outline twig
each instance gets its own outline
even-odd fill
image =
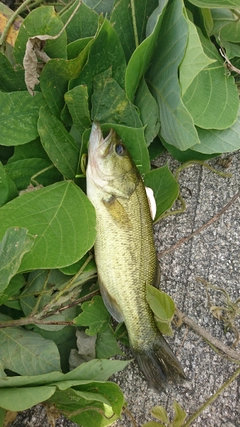
[[[189,235],[181,239],[176,243],[169,248],[163,251],[158,254],[158,259],[162,258],[165,255],[173,251],[178,247],[189,240],[193,237],[201,232],[213,223],[217,221],[237,199],[240,195],[240,191],[238,191],[223,208],[206,223],[202,226]]]
[[[221,393],[235,380],[240,373],[240,368],[238,368],[232,376],[218,389],[216,393],[209,398],[186,422],[183,427],[187,427],[191,426],[192,422],[211,404],[212,404]]]
[[[203,338],[209,343],[223,352],[229,357],[237,361],[240,361],[240,354],[227,346],[207,332],[205,329],[200,326],[185,314],[180,311],[177,307],[175,307],[175,311],[177,316],[186,324],[190,327],[199,335]]]

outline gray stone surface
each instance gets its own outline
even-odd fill
[[[220,219],[195,237],[179,247],[173,252],[165,255],[160,261],[162,273],[161,280],[161,288],[172,296],[178,308],[228,346],[235,340],[235,334],[231,332],[224,333],[223,323],[215,318],[211,313],[208,304],[204,285],[195,280],[197,276],[203,278],[215,286],[225,289],[233,301],[240,297],[240,285],[239,281],[240,265],[239,243],[240,239],[240,199],[237,200]],[[169,385],[167,393],[157,394],[149,388],[139,371],[135,363],[131,363],[123,372],[115,375],[114,379],[122,388],[130,411],[135,419],[138,427],[151,418],[149,411],[154,405],[163,405],[171,415],[172,402],[176,400],[189,415],[196,411],[237,369],[238,365],[218,355],[205,341],[184,325],[175,330],[174,337],[167,339],[177,354],[190,380],[177,385]],[[183,214],[166,218],[155,226],[157,252],[165,250],[180,239],[200,227],[219,211],[240,188],[240,152],[235,152],[230,167],[224,171],[233,173],[232,179],[223,178],[198,165],[184,170],[180,176],[181,193],[187,204],[187,210]],[[240,427],[240,376],[192,423],[192,427]],[[40,406],[19,414],[12,427],[49,427],[44,410]],[[221,292],[210,289],[209,293],[212,305],[222,305],[225,297]],[[123,415],[122,419],[114,423],[114,427],[127,427],[133,426],[128,416]],[[61,418],[57,422],[56,427],[74,427],[72,423]],[[220,171],[224,169],[218,165],[216,158],[209,162]],[[170,159],[170,170],[176,169],[178,163]],[[163,157],[160,164],[164,164],[167,158]],[[239,316],[236,325],[240,330]],[[240,350],[239,343],[236,350]]]

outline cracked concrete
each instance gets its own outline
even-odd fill
[[[161,289],[167,292],[171,295],[179,309],[185,313],[220,341],[230,346],[236,337],[231,330],[225,333],[223,323],[211,314],[204,285],[195,279],[201,277],[216,287],[225,289],[233,302],[240,298],[240,285],[239,281],[240,265],[239,243],[240,239],[240,199],[237,200],[218,221],[184,244],[160,259],[162,273],[161,278]],[[175,329],[174,337],[168,339],[172,348],[177,354],[190,380],[176,385],[170,384],[166,394],[158,394],[149,389],[135,363],[131,363],[123,372],[117,374],[113,379],[121,386],[128,404],[128,409],[132,414],[138,427],[151,418],[149,411],[154,405],[163,405],[172,417],[171,405],[175,399],[189,415],[193,413],[229,379],[239,366],[216,353],[204,340],[183,324],[181,328]],[[167,217],[155,226],[156,244],[158,252],[163,251],[183,237],[200,227],[212,217],[240,190],[240,151],[234,153],[231,165],[226,171],[233,174],[233,178],[223,178],[198,165],[184,170],[180,176],[181,193],[187,203],[187,210],[181,215]],[[194,427],[240,427],[240,376],[190,425]],[[43,408],[39,407],[21,413],[11,427],[49,427]],[[208,289],[211,305],[223,305],[224,294],[213,289]],[[114,427],[132,427],[131,419],[124,414],[122,419],[114,423]],[[76,426],[63,418],[57,421],[56,427],[71,427]],[[218,164],[218,158],[208,162],[218,169],[223,170]],[[170,169],[174,170],[179,164],[175,161],[170,159]],[[169,159],[164,155],[159,162],[163,164]],[[239,316],[235,326],[240,329]],[[240,350],[239,343],[236,350]],[[130,359],[131,354],[126,351]]]

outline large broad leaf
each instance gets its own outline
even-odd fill
[[[118,343],[113,331],[112,327],[108,324],[107,328],[102,332],[98,333],[97,337],[96,346],[96,352],[97,358],[108,358],[118,354],[123,354],[118,345]]]
[[[1,144],[7,146],[14,146],[27,143],[33,140],[38,136],[37,123],[40,107],[46,105],[46,103],[42,94],[37,92],[33,98],[27,91],[18,92],[1,93],[0,102],[0,124]]]
[[[8,163],[4,168],[15,184],[18,190],[25,190],[30,185],[34,182],[40,185],[46,186],[54,183],[61,180],[63,178],[59,171],[54,167],[50,160],[48,160],[41,158],[26,158],[24,159]]]
[[[139,86],[136,94],[134,103],[138,108],[140,112],[141,121],[145,127],[144,133],[147,146],[149,145],[157,135],[159,131],[160,126],[159,117],[159,111],[157,103],[155,99],[150,92],[146,83],[143,78]]]
[[[92,300],[87,302],[83,303],[81,307],[83,311],[79,316],[74,319],[74,323],[78,326],[87,326],[86,333],[91,336],[95,335],[99,332],[103,332],[106,328],[108,324],[110,319],[110,315],[107,310],[100,296],[95,296]]]
[[[83,363],[79,366],[66,374],[61,373],[60,371],[56,372],[51,372],[47,374],[38,375],[30,376],[18,376],[8,377],[8,381],[4,378],[0,378],[0,388],[6,388],[4,389],[15,387],[43,385],[48,384],[52,385],[56,384],[60,382],[67,382],[71,385],[76,384],[86,384],[86,382],[95,381],[106,381],[111,376],[115,373],[124,369],[128,365],[129,361],[111,360],[100,359],[96,359],[89,362]]]
[[[210,58],[205,54],[195,26],[190,20],[187,20],[188,26],[188,41],[186,51],[182,62],[179,69],[180,73],[180,82],[182,90],[182,96],[186,91],[187,89],[198,74],[201,71],[210,64],[217,60]]]
[[[144,184],[149,187],[153,189],[154,195],[156,201],[157,207],[157,211],[155,221],[157,221],[162,214],[167,210],[171,208],[172,205],[178,196],[179,192],[179,186],[175,178],[170,171],[167,164],[160,168],[151,171],[145,174],[144,179]]]
[[[34,242],[34,238],[28,235],[26,229],[20,228],[9,228],[6,232],[3,239],[0,243],[0,256],[1,260],[0,271],[0,293],[7,287],[12,277],[17,273],[21,263],[22,258],[25,253],[29,252]]]
[[[29,37],[40,35],[50,35],[54,36],[60,33],[63,27],[63,23],[58,15],[55,11],[53,6],[43,6],[35,9],[25,18],[24,23],[20,28],[19,32],[14,48],[14,54],[17,62],[22,64],[25,53],[26,45]],[[66,58],[67,52],[67,41],[66,32],[64,31],[57,39],[53,40],[48,40],[44,49],[47,54],[52,58]]]
[[[186,150],[195,144],[199,143],[197,132],[194,126],[193,120],[183,103],[181,97],[181,92],[178,77],[178,68],[183,58],[187,44],[188,34],[188,25],[185,18],[182,0],[176,0],[169,5],[166,10],[159,34],[157,46],[154,52],[152,63],[147,74],[147,81],[153,94],[157,100],[159,106],[161,127],[160,133],[167,143],[173,145],[182,150]]]
[[[18,194],[16,186],[14,182],[6,171],[4,167],[0,161],[0,184],[1,182],[0,191],[0,206],[4,205],[6,203],[16,197],[17,197]]]
[[[26,86],[24,80],[24,71],[23,69],[15,70],[13,69],[12,65],[6,56],[1,52],[0,53],[0,73],[1,77],[0,82],[0,90],[8,92],[26,90]]]
[[[164,0],[160,5],[151,27],[151,33],[135,50],[128,63],[126,71],[125,80],[125,85],[126,93],[130,101],[134,102],[134,96],[141,79],[148,67],[154,51],[155,46],[159,33],[166,5],[168,0]]]
[[[21,311],[21,307],[19,303],[19,300],[16,298],[11,299],[12,295],[16,297],[18,294],[19,296],[20,290],[26,283],[24,276],[21,274],[16,274],[10,281],[8,286],[7,287],[3,292],[0,292],[0,305],[4,304],[8,307],[13,308]]]
[[[203,154],[192,149],[187,149],[189,150],[182,151],[171,145],[162,140],[163,145],[173,157],[177,160],[182,163],[189,161],[197,160],[201,160],[203,161],[209,159],[213,157],[219,156],[220,153]],[[201,149],[201,144],[198,144],[196,147]]]
[[[238,92],[233,77],[227,75],[220,57],[213,44],[201,34],[199,30],[199,35],[205,52],[210,57],[216,60],[213,64],[210,65],[199,73],[187,89],[183,97],[184,104],[193,117],[195,125],[205,129],[224,129],[229,127],[235,122],[238,113],[239,101]]]
[[[232,152],[236,150],[240,149],[240,109],[237,121],[229,128],[221,131],[208,129],[198,129],[199,137],[201,144],[196,146],[192,147],[196,152],[207,154]]]
[[[93,246],[95,237],[95,212],[93,207],[83,192],[73,182],[63,181],[33,192],[26,193],[10,202],[0,209],[0,221],[1,225],[0,238],[9,227],[17,226],[27,228],[32,236],[36,236],[34,245],[31,251],[24,256],[20,269],[22,271],[40,268],[57,268],[66,266],[72,264],[78,260]]]
[[[148,0],[134,1],[134,10],[131,4],[129,4],[129,0],[121,0],[116,3],[111,15],[110,20],[114,28],[118,35],[123,47],[127,61],[134,51],[137,46],[142,42],[145,37],[147,19],[158,5],[158,2],[155,0]]]
[[[46,153],[41,144],[40,139],[39,137],[34,140],[30,142],[29,143],[14,147],[14,153],[12,157],[10,157],[5,167],[9,165],[10,163],[26,159],[35,158],[49,160],[49,159]]]
[[[94,36],[97,30],[99,17],[97,13],[84,4],[84,1],[78,9],[67,26],[66,29],[68,44],[73,42],[76,40],[82,39],[87,37]],[[64,23],[65,24],[72,14],[76,8],[79,2],[77,0],[66,12],[62,14],[61,18]]]
[[[91,123],[89,107],[88,92],[87,87],[83,85],[79,85],[74,88],[66,93],[64,97],[68,108],[72,117],[73,124],[80,134],[83,134],[85,130],[91,127]]]
[[[17,388],[12,388],[6,389],[4,388],[0,389],[0,406],[10,411],[16,412],[25,410],[32,407],[37,404],[45,401],[51,397],[54,393],[56,389],[56,386],[39,386],[37,387],[22,387],[21,389]]]
[[[111,383],[102,383],[95,382],[66,390],[66,392],[62,391],[57,392],[51,397],[50,401],[54,403],[58,409],[79,425],[86,427],[103,426],[101,427],[112,425],[113,421],[117,419],[120,416],[124,402],[124,397],[118,385]]]
[[[94,78],[93,88],[94,88],[92,99],[92,119],[101,123],[117,123],[128,126],[135,127],[142,127],[141,121],[134,105],[127,99],[126,94],[117,82],[109,76],[109,71],[107,71]]]
[[[108,14],[109,15],[112,9],[114,4],[114,0],[84,0],[84,3],[90,8],[94,10],[98,13]]]
[[[49,61],[45,66],[41,74],[40,83],[42,92],[51,111],[57,118],[60,118],[60,115],[65,103],[64,99],[64,95],[68,88],[69,80],[77,77],[79,74],[86,60],[88,52],[88,47],[86,47],[77,57],[73,59],[68,61],[64,59],[54,59]]]
[[[90,44],[88,60],[78,77],[70,82],[70,89],[78,85],[87,85],[89,94],[92,94],[92,83],[94,76],[98,75],[112,67],[112,76],[123,89],[124,85],[124,76],[126,64],[124,53],[117,35],[110,23],[105,18],[97,34],[94,39]]]
[[[1,342],[0,353],[0,359],[4,368],[12,371],[21,375],[35,375],[44,374],[60,370],[60,356],[57,347],[53,341],[46,340],[36,333],[19,327],[0,328],[0,338]],[[1,315],[1,320],[8,320],[8,316]]]
[[[204,8],[236,8],[234,7],[238,8],[239,6],[239,0],[189,0],[191,3],[197,6]]]
[[[38,125],[38,129],[42,144],[49,157],[53,163],[55,167],[59,170],[66,179],[74,179],[77,172],[79,155],[79,147],[74,139],[65,128],[62,123],[55,117],[50,114],[47,108],[41,108],[39,116]]]

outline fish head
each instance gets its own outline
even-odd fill
[[[99,123],[93,122],[89,143],[88,153],[87,182],[91,182],[100,189],[111,196],[122,198],[129,198],[134,191],[140,179],[141,179],[136,167],[130,156],[126,147],[121,139],[112,128],[106,138],[104,138]]]

